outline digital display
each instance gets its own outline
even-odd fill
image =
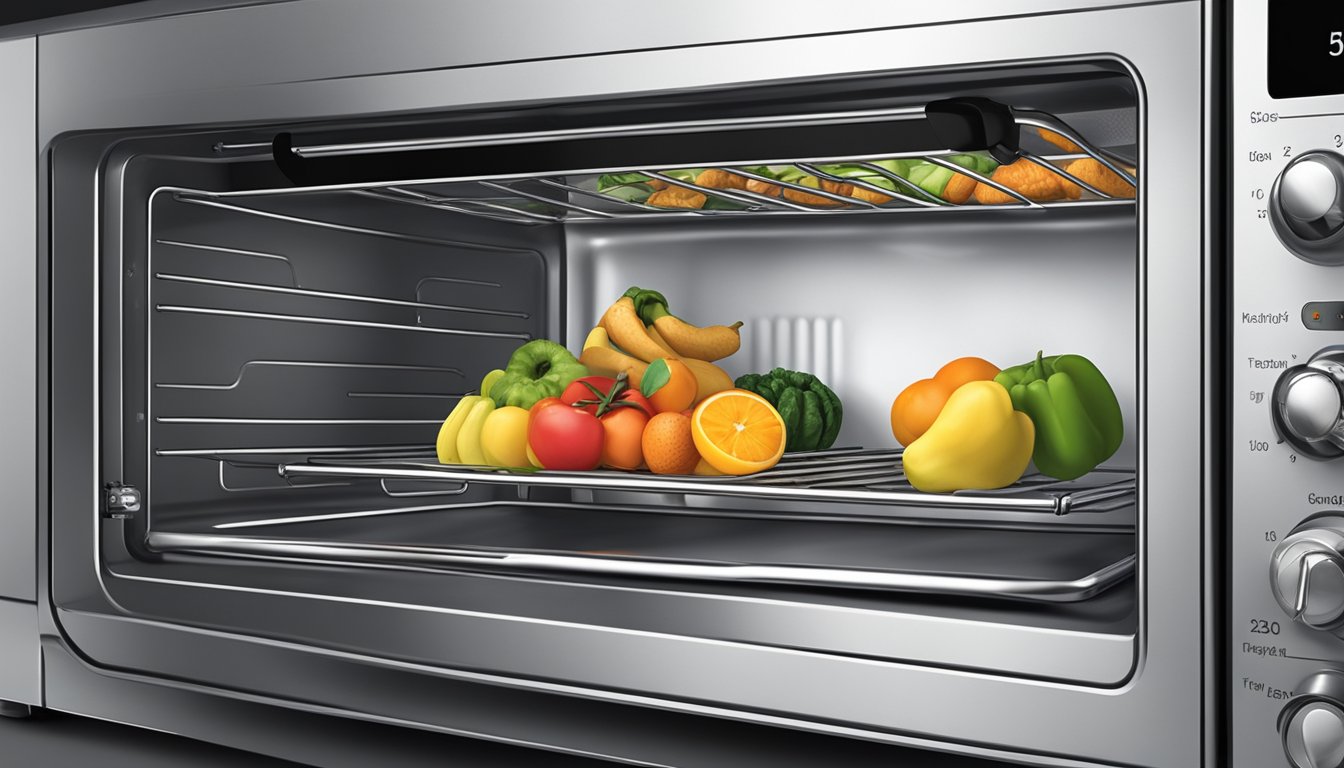
[[[1268,37],[1268,91],[1273,98],[1285,98],[1344,94],[1344,4],[1334,0],[1269,0]]]

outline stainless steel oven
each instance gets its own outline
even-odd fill
[[[428,764],[439,733],[640,765],[984,764],[1186,766],[1340,765],[1344,732],[1337,645],[1344,585],[1336,436],[1344,377],[1338,281],[1338,96],[1297,93],[1292,71],[1319,41],[1324,68],[1336,53],[1282,2],[964,2],[919,6],[714,5],[358,3],[302,1],[175,8],[149,3],[49,28],[18,28],[0,46],[17,118],[1,123],[19,193],[4,209],[18,289],[5,307],[14,459],[0,585],[0,698],[119,720],[323,764]],[[656,287],[683,318],[740,323],[741,350],[717,363],[730,379],[780,368],[815,373],[844,404],[833,448],[785,453],[773,468],[741,477],[618,471],[507,471],[440,462],[433,445],[447,414],[524,341],[551,338],[579,354],[605,309],[630,286]],[[1006,488],[926,494],[908,479],[891,426],[893,397],[955,356],[1024,363],[1040,350],[1086,354],[1115,388],[1125,431],[1117,451],[1093,471],[1065,481],[1032,471]],[[976,186],[970,199],[930,192],[908,170],[916,162]],[[1012,184],[968,157],[1027,168],[1060,194]],[[655,186],[695,199],[695,206],[656,204]],[[685,170],[718,169],[741,183],[716,186]],[[404,743],[359,737],[396,728]]]

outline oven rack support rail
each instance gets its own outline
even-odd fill
[[[1006,488],[940,494],[919,492],[905,479],[900,450],[868,451],[850,448],[787,454],[774,468],[745,477],[677,476],[603,470],[576,472],[447,465],[400,456],[366,456],[314,457],[301,461],[278,464],[278,473],[288,480],[316,478],[429,481],[465,486],[473,484],[514,486],[521,490],[543,487],[663,494],[677,494],[820,504],[853,504],[1001,512],[1024,512],[1059,516],[1083,513],[1106,513],[1134,506],[1137,486],[1134,471],[1126,469],[1100,469],[1076,481],[1059,481],[1035,473]]]

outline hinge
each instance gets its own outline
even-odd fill
[[[112,482],[105,485],[104,492],[104,503],[103,516],[108,519],[127,519],[132,518],[134,513],[140,511],[141,501],[141,493],[136,487],[117,482]]]

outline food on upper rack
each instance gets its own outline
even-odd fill
[[[708,199],[706,195],[696,190],[670,186],[664,189],[653,192],[647,199],[647,205],[669,208],[698,209],[704,208]]]
[[[645,426],[641,441],[644,460],[649,470],[656,474],[682,475],[691,474],[703,460],[696,448],[692,434],[691,419],[686,413],[669,411],[656,414]]]
[[[1042,128],[1036,128],[1037,131],[1041,138],[1058,147],[1067,153],[1082,153],[1083,149],[1077,144],[1054,131]]]
[[[747,374],[734,381],[737,388],[753,392],[762,396],[778,410],[786,425],[786,451],[824,450],[832,447],[839,433],[843,418],[843,408],[840,400],[831,389],[809,373],[776,368],[766,374]]]
[[[487,463],[481,444],[481,434],[486,419],[495,409],[495,403],[489,398],[484,397],[474,403],[456,436],[456,447],[459,463],[471,465],[486,465]]]
[[[1038,352],[1036,359],[1029,363],[1004,370],[994,380],[1008,391],[1013,407],[1027,415],[1035,425],[1037,437],[1033,456],[1037,469],[1046,475],[1062,480],[1071,480],[1091,471],[1116,452],[1123,440],[1123,416],[1117,399],[1109,383],[1095,365],[1082,356],[1069,354],[1047,357]]]
[[[730,475],[744,475],[762,471],[775,465],[783,454],[786,441],[785,424],[777,410],[761,395],[739,389],[731,389],[711,396],[698,405],[691,415],[693,441],[701,457],[717,471]]]
[[[527,409],[544,397],[559,395],[570,382],[579,377],[588,375],[589,371],[561,344],[543,339],[535,339],[524,344],[514,351],[505,369],[505,375],[498,378],[487,393],[496,406],[513,405]]]
[[[631,287],[622,298],[630,298],[642,324],[656,328],[660,336],[678,355],[713,362],[734,354],[740,347],[740,321],[728,326],[720,325],[701,327],[690,324],[670,313],[666,298],[660,292]],[[612,337],[618,345],[625,345],[613,332]],[[631,349],[633,353],[638,355],[640,351]]]
[[[438,460],[441,464],[454,464],[461,463],[461,459],[457,449],[457,438],[465,421],[476,403],[487,398],[480,396],[467,396],[460,399],[441,426],[436,439],[436,452]]]
[[[503,406],[490,411],[487,415],[481,428],[480,439],[481,449],[485,464],[500,467],[526,467],[530,464],[527,454],[527,433],[529,421],[529,410],[516,406]]]
[[[783,188],[777,184],[774,184],[767,181],[756,179],[748,179],[745,189],[748,191],[759,194],[775,197],[780,196]]]
[[[782,179],[807,188],[818,189],[833,194],[843,196],[849,196],[854,188],[852,184],[845,182],[837,182],[810,175],[805,175],[795,179]],[[782,194],[785,199],[797,203],[814,206],[833,207],[844,205],[842,201],[785,187]]]
[[[1081,188],[1059,175],[1026,158],[1020,158],[1011,164],[999,166],[989,178],[994,181],[1019,193],[1029,199],[1038,202],[1080,198]],[[1021,201],[985,183],[978,183],[974,195],[976,200],[984,205],[1017,204]]]
[[[903,451],[903,467],[907,479],[917,490],[934,493],[976,489],[1006,488],[1021,477],[1032,458],[1035,430],[1031,418],[1015,410],[1006,390],[995,381],[969,381],[955,390],[930,428]]]
[[[1076,160],[1065,166],[1064,170],[1101,191],[1116,198],[1134,198],[1136,194],[1136,187],[1094,158],[1089,157]]]
[[[544,469],[567,471],[581,471],[595,469],[601,462],[605,431],[603,426],[596,416],[582,409],[565,405],[557,398],[550,402],[538,403],[532,411],[528,427],[528,444],[539,465]]]
[[[698,186],[710,188],[737,190],[745,189],[749,179],[743,176],[720,169],[710,168],[702,171],[695,177],[694,182]]]
[[[907,178],[929,194],[956,204],[963,204],[967,202],[978,183],[973,178],[942,165],[925,161],[918,161],[911,166]],[[999,164],[989,155],[980,153],[961,153],[939,158],[982,175],[990,175],[999,168]]]
[[[909,446],[930,428],[952,395],[960,386],[971,381],[992,379],[1000,373],[999,368],[990,362],[978,357],[962,357],[945,364],[933,377],[919,380],[906,387],[893,401],[890,414],[893,434],[902,445]]]

